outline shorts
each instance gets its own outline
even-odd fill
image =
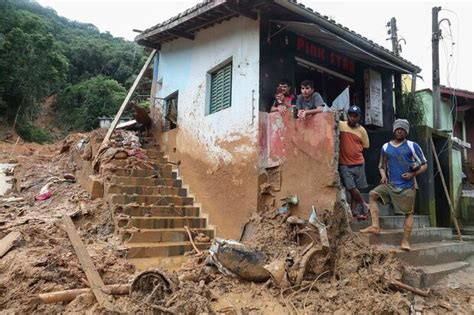
[[[377,194],[380,198],[383,204],[391,203],[396,213],[402,214],[406,215],[413,214],[414,210],[414,204],[416,191],[414,187],[405,189],[393,187],[392,185],[388,184],[381,184],[376,187],[371,191]]]
[[[358,165],[349,166],[345,165],[339,165],[339,172],[343,182],[344,186],[348,191],[354,188],[363,189],[367,187],[367,182],[365,172],[365,166],[363,163]]]

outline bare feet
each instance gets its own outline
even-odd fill
[[[405,239],[403,239],[401,243],[401,244],[400,248],[405,251],[410,251],[411,249],[409,241]]]
[[[376,235],[380,234],[381,229],[379,228],[381,227],[371,226],[361,230],[360,229],[360,233],[365,234],[376,234]]]

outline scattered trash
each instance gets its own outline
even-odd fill
[[[127,151],[128,156],[134,156],[138,158],[139,159],[146,159],[146,157],[144,151],[138,148],[135,148]]]
[[[49,187],[53,182],[54,181],[50,181],[41,188],[39,193],[35,198],[36,201],[43,201],[49,199],[53,194]]]
[[[325,224],[321,222],[318,218],[317,212],[315,207],[313,205],[312,207],[312,211],[309,220],[308,220],[310,224],[314,226],[318,229],[320,236],[321,243],[323,247],[329,248],[329,242],[327,234],[327,230]]]
[[[209,250],[211,255],[210,258],[214,265],[224,274],[231,276],[238,276],[243,279],[251,281],[260,282],[268,280],[270,276],[269,272],[264,267],[266,260],[266,256],[264,253],[251,248],[245,245],[232,240],[226,240],[216,239],[214,243]]]
[[[288,205],[298,205],[299,200],[298,199],[297,195],[292,195],[294,196],[289,196],[281,200],[285,200],[285,203]]]
[[[195,242],[200,243],[207,243],[211,241],[209,240],[211,240],[209,236],[208,236],[203,233],[199,233],[194,239]]]
[[[284,206],[279,208],[279,212],[280,214],[284,214],[288,213],[289,209],[287,206]]]
[[[77,182],[76,181],[76,179],[74,175],[70,174],[65,174],[63,177],[65,181],[73,183]]]
[[[10,197],[6,198],[3,198],[2,201],[8,203],[17,202],[24,201],[24,198],[22,197]]]
[[[144,302],[149,303],[153,302],[155,300],[162,301],[164,300],[177,289],[177,284],[173,282],[170,278],[166,273],[159,269],[151,269],[140,273],[134,279],[131,284],[130,289],[130,296],[139,298],[143,300]]]
[[[286,220],[287,223],[297,225],[302,225],[306,223],[306,221],[296,216],[289,216]]]
[[[290,286],[290,283],[287,276],[286,264],[286,260],[282,259],[280,260],[276,260],[264,266],[264,267],[270,274],[272,278],[272,279],[277,286],[281,288],[286,288]]]
[[[454,281],[450,281],[452,282],[449,282],[448,287],[451,289],[455,290],[460,288],[460,286],[459,282]]]

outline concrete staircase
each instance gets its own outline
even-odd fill
[[[153,143],[144,146],[148,158],[153,161],[153,170],[125,169],[125,161],[115,161],[115,167],[112,171],[114,175],[108,175],[104,184],[104,197],[112,207],[117,230],[122,237],[129,259],[179,256],[193,249],[187,233],[184,227],[186,226],[195,234],[202,233],[212,239],[215,233],[214,229],[208,226],[207,218],[201,215],[200,207],[196,205],[194,198],[188,195],[188,190],[183,185],[177,174],[162,153],[153,148]],[[205,249],[210,246],[210,242],[205,243],[195,243],[199,249]]]
[[[404,216],[391,215],[391,207],[386,207],[382,212],[380,219],[382,231],[380,235],[367,235],[369,243],[390,250],[407,265],[403,278],[403,282],[416,287],[425,288],[430,286],[448,274],[468,267],[469,263],[462,261],[474,254],[474,242],[462,242],[456,241],[451,228],[446,228],[430,227],[428,216],[422,215],[416,215],[415,217],[411,240],[411,244],[412,250],[408,252],[400,250],[399,248],[403,235]],[[357,232],[361,229],[371,225],[371,220],[363,222],[354,222],[351,224],[353,231]]]

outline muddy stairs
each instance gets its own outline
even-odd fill
[[[363,237],[368,237],[369,243],[391,251],[406,264],[403,281],[410,285],[421,288],[426,288],[431,286],[448,274],[468,267],[469,263],[465,261],[469,256],[474,255],[474,242],[457,241],[451,228],[431,227],[429,217],[425,215],[415,215],[414,224],[411,239],[411,251],[407,252],[403,251],[399,248],[403,235],[404,216],[398,215],[394,215],[392,208],[389,206],[381,209],[380,223],[382,230],[380,235],[369,235]],[[370,225],[372,221],[351,222],[351,226],[354,232],[358,232],[361,229]]]
[[[201,232],[211,240],[214,238],[214,229],[208,225],[207,218],[201,214],[200,208],[184,186],[177,172],[167,160],[163,153],[154,148],[153,142],[150,141],[142,147],[146,150],[146,155],[152,164],[153,169],[133,169],[125,168],[125,161],[115,161],[115,167],[111,170],[113,174],[107,176],[104,186],[104,197],[111,205],[117,230],[121,236],[129,259],[183,256],[186,252],[194,250],[185,227],[188,226],[193,238]],[[195,244],[200,249],[207,249],[210,245],[210,241]]]

